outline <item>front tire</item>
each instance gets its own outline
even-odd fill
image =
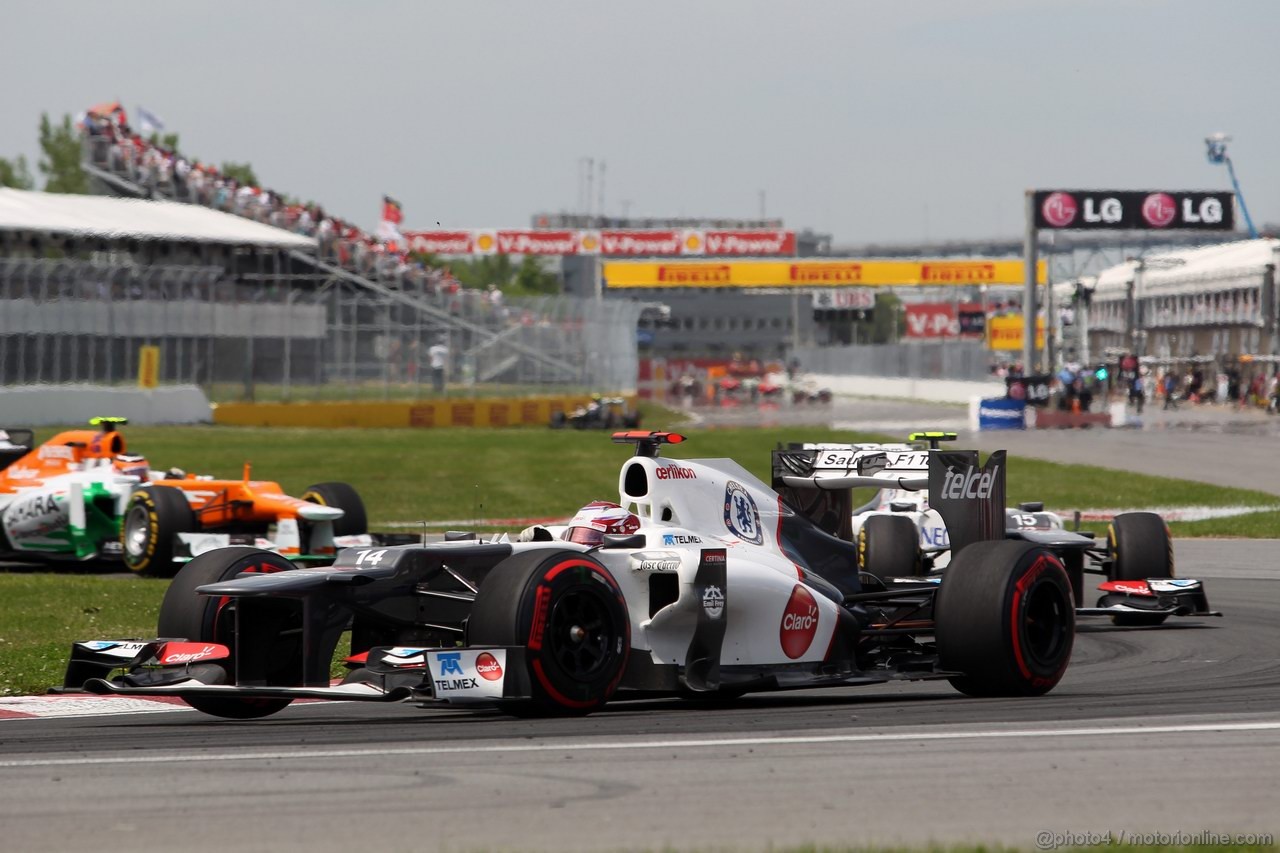
[[[173,563],[175,534],[198,530],[195,515],[183,490],[171,487],[149,485],[136,488],[130,495],[121,528],[121,541],[123,561],[129,570],[141,575],[156,577],[173,577],[180,567]]]
[[[335,536],[361,535],[368,532],[368,526],[366,509],[357,491],[345,482],[327,482],[309,486],[301,496],[301,500],[342,509],[344,516],[333,523]]]
[[[857,540],[859,567],[861,571],[867,572],[882,580],[893,577],[913,576],[919,574],[921,566],[921,555],[919,543],[919,532],[914,522],[908,517],[899,515],[871,515],[865,519],[859,530]]]
[[[1112,580],[1144,580],[1148,578],[1171,578],[1175,576],[1172,543],[1167,526],[1159,514],[1148,512],[1129,512],[1115,516],[1108,528],[1108,548],[1112,561]],[[1162,624],[1167,618],[1167,614],[1124,613],[1112,615],[1113,624],[1124,627],[1155,626]],[[1098,606],[1106,606],[1109,597],[1104,596]]]
[[[195,642],[213,642],[228,646],[232,656],[221,664],[226,674],[226,684],[235,682],[235,617],[233,601],[197,594],[196,587],[230,579],[242,573],[272,573],[294,568],[288,560],[274,553],[246,546],[233,546],[204,553],[187,563],[172,581],[162,602],[156,634],[161,638],[183,638]],[[272,715],[290,704],[292,699],[191,696],[182,698],[190,706],[210,715],[232,719],[252,719]],[[296,655],[301,655],[300,631],[270,649],[254,650],[255,654],[271,654],[292,667],[296,662]],[[281,634],[294,627],[281,625]]]
[[[630,620],[621,590],[606,568],[588,555],[577,552],[538,550],[512,556],[495,567],[483,581],[468,621],[467,640],[469,646],[524,646],[532,697],[528,700],[502,703],[503,710],[516,715],[582,715],[601,708],[615,692],[625,668],[630,648]]]
[[[1052,552],[1025,541],[983,541],[965,547],[948,565],[935,604],[936,637],[941,668],[964,673],[948,679],[957,690],[973,697],[1041,695],[1050,691],[1062,678],[1069,662],[1074,638],[1074,603],[1071,585],[1063,564]]]

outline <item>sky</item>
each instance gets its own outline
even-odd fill
[[[1280,78],[1280,5],[1271,0],[791,0],[653,0],[649,2],[326,2],[199,2],[8,0],[2,17],[0,157],[26,156],[34,171],[40,114],[75,114],[98,102],[120,99],[132,115],[141,104],[180,134],[182,151],[201,160],[251,162],[263,184],[372,229],[385,193],[403,202],[406,229],[525,227],[535,212],[584,208],[583,158],[605,163],[603,194],[595,182],[589,204],[605,215],[782,218],[788,227],[831,233],[837,245],[1019,237],[1023,230],[1023,192],[1028,188],[1231,189],[1227,170],[1206,162],[1203,138],[1219,130],[1233,135],[1229,150],[1255,223],[1280,223],[1280,118],[1274,94]]]

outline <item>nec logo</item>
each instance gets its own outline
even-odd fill
[[[949,468],[946,473],[940,496],[947,499],[990,499],[1000,466],[996,465],[988,472],[983,472],[979,469],[970,467],[959,471]]]

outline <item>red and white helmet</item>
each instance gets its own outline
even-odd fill
[[[636,532],[639,528],[641,522],[637,516],[615,503],[597,500],[590,503],[580,509],[570,521],[561,539],[590,546],[600,545],[605,534],[628,534]]]

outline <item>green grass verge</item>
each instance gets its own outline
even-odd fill
[[[566,516],[590,499],[617,495],[617,472],[631,448],[612,444],[604,431],[527,429],[335,429],[200,427],[127,427],[129,449],[145,453],[154,468],[173,467],[237,479],[246,461],[253,462],[253,477],[278,481],[290,493],[297,494],[313,483],[334,480],[352,483],[363,496],[372,524],[470,518],[505,518]],[[1253,505],[1274,507],[1277,498],[1260,492],[1013,457],[1009,464],[1007,484],[1010,503],[1040,499],[1050,508]],[[771,451],[779,442],[873,440],[877,437],[810,427],[759,429],[683,429],[690,441],[664,449],[673,458],[730,457],[767,482]],[[1255,526],[1232,518],[1184,525],[1186,535],[1248,535],[1247,530],[1264,528],[1271,512]]]
[[[0,574],[0,600],[5,601],[0,613],[0,695],[43,693],[50,686],[61,684],[71,643],[77,640],[154,636],[159,606],[169,582],[129,577],[108,577],[24,572]]]
[[[145,453],[155,468],[179,467],[222,477],[239,477],[245,460],[252,460],[254,477],[278,481],[294,495],[312,483],[335,480],[351,482],[364,497],[372,524],[472,518],[567,517],[588,500],[617,496],[617,471],[632,449],[611,443],[604,431],[528,429],[433,429],[333,430],[208,427],[127,427],[125,433],[131,450]],[[67,651],[72,640],[152,635],[165,581],[100,577],[63,570],[0,572],[0,693],[37,693],[60,681]],[[1008,466],[1008,492],[1011,503],[1042,499],[1050,508],[1099,507],[1274,505],[1275,498],[1264,493],[1016,458]],[[877,440],[819,428],[684,430],[691,440],[665,449],[672,458],[729,457],[768,482],[771,451],[779,442]],[[1280,527],[1280,511],[1241,517],[1171,525],[1175,536],[1275,536]],[[645,424],[671,424],[653,411]]]

